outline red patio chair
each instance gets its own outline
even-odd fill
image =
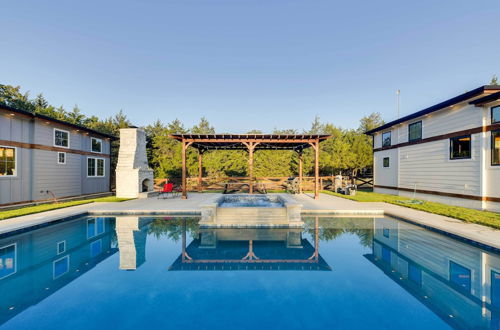
[[[165,183],[162,190],[161,191],[158,196],[158,199],[161,198],[161,197],[165,199],[166,198],[170,195],[174,196],[174,190],[173,183]]]

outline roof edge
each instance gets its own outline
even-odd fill
[[[371,130],[365,132],[364,134],[368,135],[372,135],[377,132],[388,128],[403,122],[411,120],[422,116],[442,109],[456,104],[467,100],[473,97],[477,96],[481,94],[486,90],[500,90],[500,85],[484,85],[477,88],[444,101],[424,109],[385,124]]]
[[[27,116],[34,118],[38,118],[56,123],[67,126],[87,132],[114,140],[119,139],[116,136],[101,132],[91,129],[81,125],[70,123],[66,121],[60,120],[46,115],[35,113],[28,111],[11,107],[4,104],[0,103],[0,109],[3,109],[9,111]]]

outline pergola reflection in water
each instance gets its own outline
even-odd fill
[[[316,218],[314,234],[314,246],[306,239],[302,237],[302,229],[252,229],[248,228],[242,229],[201,229],[199,235],[187,246],[185,222],[182,234],[182,249],[181,254],[169,268],[170,271],[217,270],[288,270],[331,271],[331,268],[319,254],[319,235],[318,222]]]

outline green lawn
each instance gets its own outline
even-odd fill
[[[4,211],[0,211],[0,220],[26,215],[48,211],[63,208],[79,205],[97,202],[120,202],[125,201],[130,199],[122,198],[118,198],[111,196],[107,197],[92,199],[72,201],[66,202],[45,204],[33,206],[28,206],[17,209],[10,210]]]
[[[371,192],[357,191],[355,196],[348,196],[328,191],[322,191],[323,193],[361,202],[384,202],[411,208],[432,213],[446,216],[462,220],[467,222],[480,224],[500,229],[500,213],[476,210],[463,207],[448,205],[434,202],[420,201],[422,204],[415,204],[411,203],[412,199],[407,197],[384,194]]]

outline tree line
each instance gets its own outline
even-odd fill
[[[271,134],[327,134],[333,137],[320,144],[320,175],[329,175],[348,172],[355,174],[361,169],[371,166],[373,157],[371,138],[365,135],[365,131],[381,125],[383,121],[379,113],[374,113],[361,119],[357,129],[344,129],[326,121],[321,121],[317,116],[308,128],[301,131],[294,129],[275,129]],[[95,116],[85,116],[76,104],[70,111],[61,106],[57,107],[51,105],[41,93],[31,99],[29,92],[22,93],[20,86],[0,85],[0,103],[15,108],[45,115],[118,137],[120,128],[130,127],[131,122],[121,110],[116,115],[102,119]],[[170,134],[215,134],[216,130],[206,118],[202,118],[194,127],[187,127],[177,118],[166,124],[158,120],[144,128],[147,135],[147,150],[150,166],[154,169],[156,178],[172,178],[181,176],[181,143],[169,137]],[[218,150],[205,153],[203,159],[203,167],[204,175],[213,177],[248,176],[248,154],[241,150]],[[281,177],[298,175],[298,156],[294,151],[278,150],[260,150],[254,154],[254,175],[258,177]],[[187,158],[188,173],[192,176],[196,176],[198,172],[197,150],[188,147]],[[303,159],[304,175],[313,175],[314,155],[311,148],[304,150]],[[111,169],[113,174],[116,164],[119,144],[117,140],[112,142]],[[254,129],[247,132],[249,134],[263,134],[260,130]]]

